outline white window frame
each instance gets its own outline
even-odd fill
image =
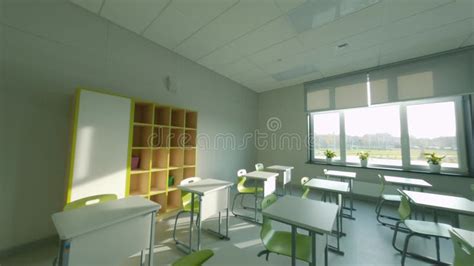
[[[409,130],[408,128],[406,106],[445,102],[453,101],[455,105],[457,153],[458,159],[458,168],[448,167],[443,167],[443,173],[464,174],[468,173],[467,151],[466,146],[462,96],[457,96],[452,97],[429,99],[385,104],[371,105],[374,107],[389,105],[398,105],[400,108],[400,131],[401,129],[400,139],[402,159],[401,166],[377,164],[371,164],[369,159],[368,168],[383,169],[390,169],[423,172],[429,172],[429,166],[417,165],[411,164]],[[340,130],[339,134],[340,138],[340,146],[338,151],[340,160],[333,160],[333,165],[357,166],[361,166],[357,163],[349,162],[346,161],[346,137],[344,115],[344,110],[336,110],[334,111],[314,112],[310,114],[309,133],[313,143],[310,147],[309,153],[311,162],[318,163],[326,163],[325,159],[315,158],[315,140],[313,122],[313,116],[318,114],[327,113],[339,113]]]

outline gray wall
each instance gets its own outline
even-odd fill
[[[422,178],[430,182],[434,186],[433,190],[446,193],[459,194],[471,198],[470,188],[470,184],[474,183],[474,179],[458,177],[410,173],[399,173],[391,171],[385,171],[366,169],[361,169],[309,164],[305,163],[308,159],[306,146],[302,145],[300,149],[296,148],[288,150],[287,144],[284,150],[268,148],[258,150],[258,160],[266,165],[275,164],[291,165],[295,167],[293,178],[293,185],[298,185],[301,177],[306,176],[313,177],[323,175],[323,169],[327,168],[341,170],[357,171],[357,181],[354,188],[355,193],[372,196],[377,196],[379,192],[379,185],[377,175],[379,173],[395,175],[399,174],[407,177]],[[304,90],[303,85],[298,85],[270,91],[259,94],[259,127],[261,132],[269,134],[270,138],[278,139],[290,133],[300,135],[302,139],[307,138],[307,118],[304,109]],[[267,120],[275,116],[281,120],[281,129],[277,131],[273,132],[267,129]],[[394,192],[394,188],[389,188]]]
[[[8,121],[0,124],[5,126],[0,131],[0,140],[6,140],[6,150],[2,144],[0,155],[7,157],[8,165],[0,170],[0,250],[46,237],[56,233],[49,216],[62,208],[65,196],[66,176],[73,94],[76,87],[102,88],[111,92],[165,104],[185,107],[199,111],[198,124],[198,134],[207,134],[211,137],[218,133],[232,133],[242,139],[244,132],[252,132],[257,126],[257,94],[234,82],[90,13],[63,0],[0,0],[4,5],[0,26],[5,38],[0,44],[5,56],[0,62],[5,66],[5,82],[1,88],[0,100],[6,100],[6,105],[2,102],[0,116],[6,110]],[[252,148],[230,152],[222,148],[198,150],[198,176],[234,180],[236,170],[243,167],[250,168],[256,160],[256,150]],[[174,94],[165,91],[163,80],[167,74],[177,81],[178,92]]]

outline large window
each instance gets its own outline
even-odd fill
[[[445,156],[442,166],[444,172],[456,172],[463,173],[467,172],[462,119],[461,97],[454,98],[409,102],[320,113],[311,113],[311,133],[314,139],[313,149],[310,151],[313,161],[321,161],[325,158],[323,152],[327,149],[335,151],[337,155],[335,162],[344,165],[359,165],[358,152],[369,152],[369,167],[393,168],[411,170],[429,170],[424,154],[434,152],[441,156]]]

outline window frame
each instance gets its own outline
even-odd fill
[[[407,107],[413,105],[447,102],[454,102],[455,109],[456,133],[458,168],[450,167],[443,167],[443,173],[450,174],[468,174],[468,151],[466,145],[465,123],[464,116],[463,96],[454,96],[452,97],[447,97],[409,101],[404,102],[390,103],[372,105],[364,108],[395,105],[399,106],[400,116],[400,126],[401,162],[400,166],[381,164],[374,164],[369,162],[368,169],[380,169],[422,172],[429,172],[429,166],[417,165],[411,163],[410,150],[410,140],[408,124]],[[359,163],[347,162],[346,153],[346,136],[344,111],[349,109],[336,110],[316,112],[312,112],[308,114],[308,133],[311,140],[311,145],[309,145],[309,162],[317,164],[327,164],[325,159],[317,158],[314,157],[315,145],[315,141],[313,121],[313,116],[317,114],[328,113],[339,113],[340,130],[339,134],[340,140],[339,151],[335,151],[340,155],[340,160],[333,160],[332,165],[341,166],[361,167]],[[350,108],[353,109],[360,109],[358,108]]]

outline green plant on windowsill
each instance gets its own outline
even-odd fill
[[[439,156],[434,152],[432,153],[426,153],[424,154],[428,164],[429,164],[430,171],[435,173],[439,173],[441,169],[441,165],[442,161],[446,156]]]
[[[360,160],[361,166],[363,167],[367,167],[369,155],[369,152],[368,152],[360,151],[362,152],[358,152],[357,154]]]
[[[324,151],[324,154],[327,159],[331,159],[335,157],[336,157],[336,153],[333,151],[328,149]]]

